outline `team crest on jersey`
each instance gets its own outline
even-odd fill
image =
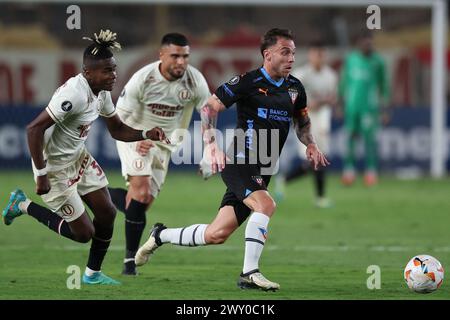
[[[263,178],[260,176],[252,176],[252,178],[256,183],[262,187],[265,187],[265,184]]]
[[[296,101],[298,96],[298,92],[297,89],[293,88],[289,88],[288,91],[290,97],[293,104],[295,104]]]
[[[183,90],[179,91],[178,96],[181,100],[190,100],[191,96],[191,95],[190,91],[186,89],[181,89]]]
[[[228,83],[229,85],[233,85],[237,84],[240,80],[240,76],[235,76],[229,80]]]
[[[64,216],[69,217],[73,215],[75,211],[72,205],[68,204],[65,204],[65,205],[61,207],[61,211]]]
[[[61,109],[66,112],[70,111],[72,108],[72,103],[69,101],[64,101],[61,105]]]

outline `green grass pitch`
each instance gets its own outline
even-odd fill
[[[276,214],[270,222],[268,240],[260,262],[261,271],[269,278],[282,284],[279,292],[243,291],[237,288],[236,281],[242,267],[244,226],[238,229],[224,245],[195,248],[178,247],[167,244],[158,250],[150,263],[142,267],[138,277],[127,277],[120,275],[124,250],[124,215],[118,211],[112,245],[102,268],[105,273],[122,282],[121,286],[82,286],[79,290],[66,287],[68,265],[78,265],[83,272],[90,244],[79,244],[60,237],[30,217],[22,216],[10,226],[0,225],[0,299],[178,299],[356,299],[450,299],[450,284],[447,278],[437,292],[426,295],[409,292],[403,279],[403,268],[412,256],[423,253],[432,255],[439,259],[445,268],[450,266],[450,179],[436,181],[429,179],[402,181],[382,176],[379,185],[367,190],[359,180],[352,188],[341,187],[337,176],[329,178],[328,192],[335,204],[331,209],[316,209],[313,204],[313,190],[311,176],[287,186],[285,201],[279,202]],[[204,181],[194,174],[169,172],[163,191],[150,210],[145,236],[151,224],[159,222],[175,227],[199,223],[209,223],[216,214],[224,191],[224,185],[219,177]],[[31,171],[2,171],[0,175],[0,207],[4,209],[10,192],[19,185],[35,202],[43,203],[35,193]],[[380,266],[381,273],[381,289],[369,290],[366,284],[370,275],[366,269],[372,265]],[[111,186],[123,186],[123,182],[116,170],[106,170]]]

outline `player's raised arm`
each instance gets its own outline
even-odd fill
[[[44,159],[43,153],[44,139],[44,134],[46,130],[50,127],[56,123],[50,116],[46,110],[43,110],[27,127],[27,138],[29,150],[34,164],[37,170],[36,193],[40,195],[48,193],[50,190],[50,183],[47,176],[46,165]]]
[[[162,129],[158,127],[153,128],[149,130],[138,130],[134,129],[123,123],[118,115],[113,116],[104,118],[106,122],[109,131],[112,137],[117,140],[128,142],[138,141],[148,139],[155,141],[161,141],[170,144],[169,140]]]
[[[329,162],[318,148],[313,136],[311,132],[311,123],[310,119],[308,115],[307,108],[297,110],[297,115],[293,117],[295,130],[298,139],[307,147],[306,152],[307,158],[312,164],[315,170],[317,170],[319,166],[325,166],[329,164]]]

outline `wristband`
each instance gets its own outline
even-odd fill
[[[38,176],[38,177],[47,175],[47,168],[45,167],[41,169],[36,169],[36,176]]]
[[[147,134],[148,130],[142,130],[142,136],[144,140],[147,140],[148,139]]]

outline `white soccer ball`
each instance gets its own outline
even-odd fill
[[[444,270],[440,262],[435,258],[429,255],[416,255],[409,261],[404,270],[404,278],[409,288],[413,291],[419,293],[430,293],[438,289],[441,285],[443,281],[444,277]]]

